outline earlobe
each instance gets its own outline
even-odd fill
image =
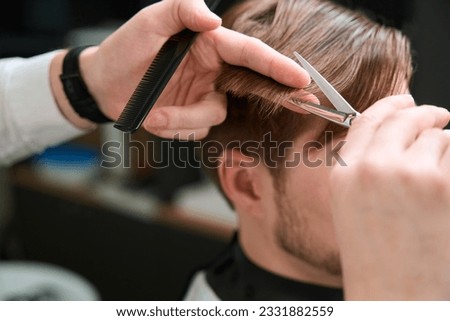
[[[236,209],[243,208],[246,212],[258,206],[262,197],[262,189],[260,186],[260,179],[258,176],[258,165],[254,164],[251,166],[252,161],[251,158],[242,154],[237,149],[233,149],[229,150],[226,150],[222,156],[221,164],[218,170],[220,182],[223,190]]]

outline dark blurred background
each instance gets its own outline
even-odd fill
[[[450,79],[447,75],[450,71],[450,61],[447,56],[450,49],[450,1],[430,0],[425,1],[419,0],[332,0],[352,8],[363,11],[378,21],[402,30],[411,38],[416,70],[411,90],[418,104],[427,103],[450,108]]]
[[[125,173],[119,171],[105,175],[117,178],[102,185],[89,179],[82,185],[73,183],[62,185],[47,179],[34,166],[36,159],[32,158],[0,172],[0,254],[3,261],[19,260],[48,262],[67,268],[84,277],[98,289],[103,300],[173,300],[180,299],[191,273],[214,257],[227,243],[231,236],[235,222],[226,215],[234,215],[217,197],[217,193],[202,174],[192,159],[184,169],[173,165],[160,169],[136,166]],[[70,45],[98,42],[139,10],[155,1],[135,0],[6,0],[9,9],[0,10],[0,57],[20,56],[27,57]],[[403,30],[412,40],[416,71],[411,91],[418,102],[450,107],[450,61],[447,56],[450,51],[450,2],[441,0],[334,0],[346,6],[364,11],[376,20]],[[113,139],[107,129],[100,129],[70,143],[86,148],[85,153],[95,153],[106,139]],[[185,142],[173,142],[171,151],[177,158],[190,157],[193,146]],[[162,140],[141,131],[133,139],[153,142],[154,149],[163,144]],[[133,156],[139,165],[145,152],[141,150],[141,154]],[[175,156],[162,153],[158,157],[171,159]],[[106,173],[95,173],[94,177],[100,177]]]

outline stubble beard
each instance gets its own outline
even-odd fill
[[[319,240],[320,236],[315,236],[308,227],[309,223],[306,215],[302,215],[296,211],[280,186],[276,186],[276,191],[275,200],[278,210],[278,220],[275,229],[275,234],[278,245],[288,253],[316,268],[326,272],[334,276],[341,276],[342,272],[339,254],[335,249],[330,248]]]

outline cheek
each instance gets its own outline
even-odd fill
[[[325,165],[313,167],[308,167],[305,163],[296,168],[286,169],[286,195],[295,210],[295,214],[303,217],[308,224],[311,232],[323,240],[321,241],[330,245],[335,244],[334,227],[330,206],[329,179],[330,168]],[[322,156],[319,150],[314,160],[320,160]],[[313,159],[313,154],[310,158]]]
[[[296,169],[291,169],[287,170],[286,189],[287,195],[292,203],[295,204],[295,207],[303,212],[308,211],[313,216],[317,216],[322,217],[329,216],[329,200],[330,200],[328,184],[329,179],[328,170],[321,167],[315,168],[302,166],[302,168]]]

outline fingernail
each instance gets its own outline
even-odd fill
[[[203,17],[207,19],[211,22],[215,24],[219,23],[221,24],[222,19],[216,14],[209,9],[205,2],[201,2],[201,10],[197,11],[200,15],[200,17]]]
[[[210,19],[220,21],[222,20],[221,17],[220,17],[216,14],[213,12],[211,12],[209,16],[210,16]]]
[[[304,69],[305,68],[300,67],[302,71],[301,73],[301,77],[300,75],[299,79],[306,84],[303,86],[305,87],[310,85],[312,80],[309,73]]]

